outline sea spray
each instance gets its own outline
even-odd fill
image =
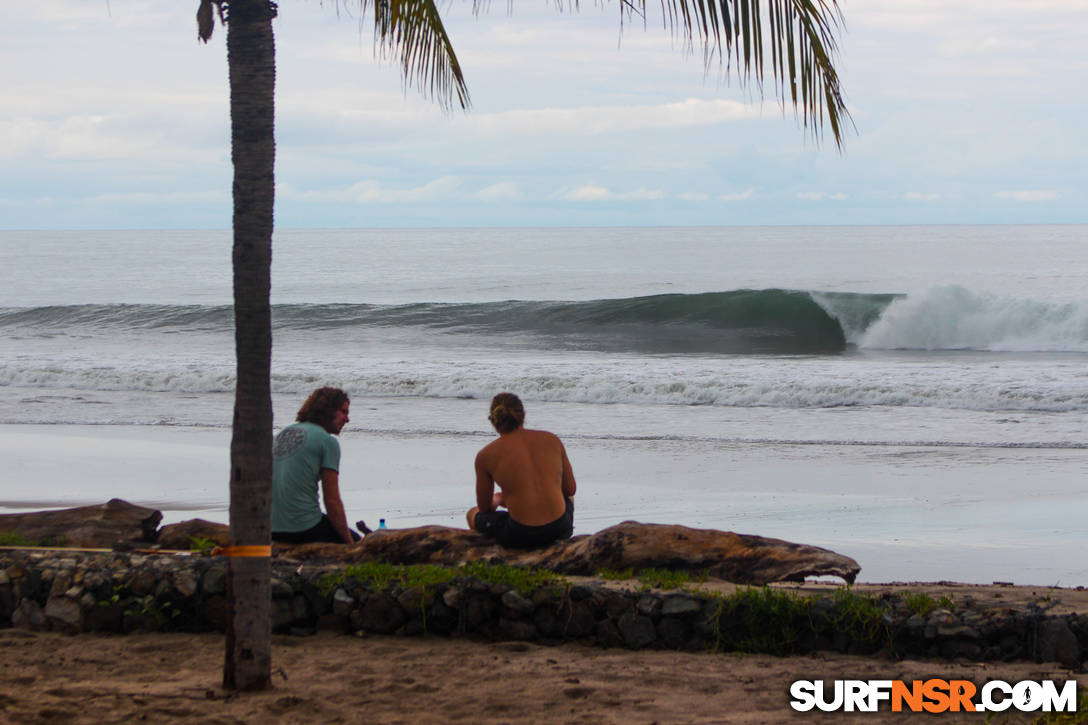
[[[1088,302],[1055,303],[1005,297],[993,293],[973,291],[958,285],[938,287],[895,299],[880,316],[858,339],[859,347],[874,349],[1012,351],[1020,352],[1088,352]]]

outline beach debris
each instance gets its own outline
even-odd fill
[[[120,499],[113,499],[104,504],[47,511],[0,515],[0,534],[14,535],[29,545],[81,547],[111,547],[118,542],[134,542],[147,544],[155,542],[162,514],[156,510],[132,504]]]
[[[852,584],[861,568],[854,559],[823,548],[759,536],[708,529],[627,521],[591,535],[578,536],[541,549],[522,550],[502,548],[476,532],[435,525],[375,532],[354,545],[308,544],[275,547],[279,552],[297,559],[344,561],[380,560],[400,564],[433,564],[458,565],[472,560],[547,569],[566,574],[591,575],[602,569],[642,569],[655,568],[686,571],[706,571],[713,577],[740,584],[802,581],[809,576],[834,576]]]
[[[230,542],[229,529],[227,525],[197,518],[186,520],[178,523],[165,525],[160,529],[157,540],[162,549],[188,549],[193,548],[195,542],[208,542],[220,547],[228,546]]]
[[[546,569],[563,574],[592,575],[603,569],[698,571],[726,581],[743,584],[804,581],[808,577],[838,577],[852,584],[861,568],[854,559],[823,548],[754,535],[674,525],[626,521],[593,534],[578,536],[537,550],[505,549],[477,532],[441,526],[369,530],[365,539],[352,545],[321,543],[293,545],[275,544],[272,552],[303,560],[352,561],[379,560],[400,564],[432,563],[456,566],[473,560]],[[229,526],[196,518],[158,528],[162,513],[115,498],[103,505],[0,516],[0,533],[13,533],[30,545],[130,549],[155,542],[163,550],[190,550],[195,542],[220,547],[229,545]],[[362,520],[355,525],[365,531]]]

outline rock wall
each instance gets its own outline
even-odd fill
[[[990,660],[1030,659],[1080,667],[1088,655],[1088,616],[1077,614],[1052,616],[1036,604],[1023,609],[958,606],[918,614],[896,595],[879,598],[822,597],[800,611],[778,614],[754,601],[771,590],[754,590],[751,598],[732,599],[696,592],[642,592],[597,584],[563,584],[526,591],[466,578],[424,587],[378,589],[341,576],[344,564],[278,559],[273,559],[273,630],[302,636],[323,628],[393,634],[467,635],[495,640],[523,640],[550,643],[572,640],[609,647],[703,650],[757,649],[785,654],[824,650],[865,654],[882,650],[890,654]],[[0,550],[0,626],[68,632],[223,631],[227,561],[221,557],[118,553],[66,553]]]

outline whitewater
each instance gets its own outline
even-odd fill
[[[273,276],[273,395],[277,427],[288,423],[301,400],[316,385],[341,385],[353,396],[352,423],[344,434],[348,510],[405,524],[457,522],[471,501],[471,458],[489,438],[485,401],[503,389],[525,399],[531,424],[555,430],[565,439],[585,494],[577,534],[629,518],[731,529],[828,546],[860,559],[863,579],[926,578],[1088,584],[1088,569],[1072,551],[1086,542],[1088,450],[1088,226],[946,227],[596,228],[276,231]],[[98,501],[117,495],[159,506],[169,521],[197,515],[225,521],[225,464],[234,383],[229,231],[0,231],[0,452],[11,462],[0,481],[0,511]]]

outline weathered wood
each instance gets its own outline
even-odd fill
[[[309,560],[352,562],[378,560],[402,564],[432,563],[452,566],[480,560],[517,566],[532,566],[575,575],[592,575],[602,569],[622,570],[655,568],[708,572],[711,576],[735,583],[758,584],[804,580],[808,576],[836,576],[852,584],[861,568],[854,559],[823,548],[763,537],[716,530],[627,521],[592,535],[583,535],[536,550],[505,549],[476,532],[441,526],[376,531],[354,545],[322,543],[297,545],[274,544],[274,555]],[[111,547],[118,543],[155,543],[166,549],[190,549],[193,537],[207,539],[222,547],[229,544],[229,526],[196,518],[156,529],[163,516],[157,511],[114,499],[104,505],[0,516],[0,533],[15,532],[31,541],[83,547]]]
[[[165,525],[159,530],[158,539],[159,546],[164,549],[186,550],[191,548],[195,540],[200,539],[212,541],[216,546],[226,547],[229,543],[229,526],[200,519],[192,519],[173,524]]]
[[[750,584],[804,580],[808,576],[836,576],[852,584],[861,568],[854,559],[822,548],[758,536],[673,525],[649,524],[627,521],[592,535],[574,537],[543,549],[529,550],[504,549],[476,532],[439,526],[431,526],[375,532],[354,545],[329,544],[275,545],[278,554],[300,559],[350,562],[376,560],[402,564],[429,563],[451,565],[480,560],[517,566],[532,566],[575,575],[592,575],[601,569],[656,568],[692,571],[708,571],[710,575],[730,582]]]
[[[110,547],[119,542],[151,543],[155,541],[158,527],[163,515],[157,510],[135,505],[120,499],[113,499],[105,504],[48,511],[0,515],[0,533],[14,533],[33,543],[79,547]]]

